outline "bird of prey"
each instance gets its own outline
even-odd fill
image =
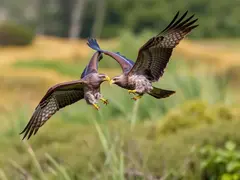
[[[138,94],[134,97],[132,99],[136,100],[142,97],[146,93],[158,99],[167,97],[175,93],[175,91],[166,90],[154,87],[152,84],[153,82],[157,82],[164,73],[164,69],[165,69],[170,58],[173,50],[185,36],[198,26],[194,24],[198,19],[193,19],[194,15],[186,18],[188,11],[187,11],[178,19],[179,13],[178,11],[177,13],[168,26],[157,35],[148,40],[139,50],[137,58],[136,63],[122,55],[118,52],[116,53],[105,50],[102,50],[95,39],[88,39],[88,46],[96,51],[101,52],[111,57],[117,61],[120,65],[122,69],[123,74],[114,77],[111,81],[112,84],[116,84],[122,88],[128,89],[128,93]]]
[[[59,110],[64,107],[72,104],[84,98],[88,104],[92,105],[98,110],[99,108],[97,104],[98,100],[101,100],[104,104],[108,104],[108,100],[104,99],[100,92],[100,86],[102,82],[106,81],[110,81],[110,79],[107,75],[98,73],[98,64],[102,57],[102,53],[98,52],[95,52],[91,59],[89,63],[85,68],[79,80],[70,81],[54,85],[49,89],[36,108],[30,120],[24,129],[20,134],[24,134],[23,140],[28,134],[28,140],[32,134],[36,134],[40,127],[53,115]]]

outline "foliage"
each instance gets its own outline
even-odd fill
[[[35,35],[33,31],[27,27],[12,23],[8,22],[7,22],[0,24],[0,45],[3,46],[7,46],[11,45],[22,46],[31,44],[33,40]]]
[[[197,153],[200,148],[210,144],[214,147],[222,147],[228,139],[240,145],[240,115],[239,102],[236,106],[227,104],[232,102],[232,92],[228,85],[228,79],[211,74],[196,74],[187,63],[176,60],[170,61],[163,79],[156,86],[168,89],[176,90],[176,94],[166,99],[156,100],[146,95],[140,101],[132,102],[126,91],[115,86],[110,87],[104,83],[101,90],[105,98],[109,98],[110,104],[106,107],[101,107],[101,111],[97,112],[82,101],[67,107],[54,115],[39,131],[37,135],[32,137],[27,143],[20,141],[19,133],[26,124],[34,109],[30,111],[29,108],[23,109],[17,104],[17,111],[10,112],[9,116],[5,117],[11,126],[0,132],[0,177],[15,179],[23,176],[34,179],[123,179],[127,177],[131,178],[148,179],[144,177],[169,180],[176,179],[189,179],[200,180],[206,172],[198,166],[207,160]],[[61,74],[68,75],[75,78],[79,77],[84,65],[58,62],[43,62],[39,60],[29,62],[18,62],[14,66],[20,68],[24,67],[54,70]],[[138,44],[148,38],[149,32],[143,33],[141,38],[128,32],[119,37],[121,42],[118,48],[122,53],[132,59],[136,57]],[[101,67],[118,67],[115,61],[102,60]],[[42,83],[34,84],[34,96],[38,93],[42,93]],[[21,91],[20,81],[13,83],[9,91],[16,85],[20,88],[19,92],[30,92],[27,86],[25,91]],[[205,179],[210,179],[212,175],[206,175]],[[7,78],[5,75],[2,82],[5,83]],[[219,165],[214,164],[214,168],[218,169]],[[233,151],[238,153],[237,148]],[[104,72],[108,73],[108,68]],[[30,79],[26,77],[26,82]]]
[[[8,159],[13,159],[19,166],[35,179],[40,179],[41,176],[45,176],[50,179],[60,177],[64,174],[71,179],[90,179],[94,178],[101,179],[123,179],[122,176],[128,172],[142,172],[140,174],[148,174],[154,177],[164,177],[168,180],[177,178],[188,179],[201,179],[203,172],[199,166],[202,161],[202,156],[198,156],[197,150],[205,145],[222,146],[226,140],[231,140],[240,143],[240,134],[238,130],[240,126],[238,119],[219,121],[216,115],[212,124],[201,123],[203,125],[193,128],[189,125],[188,128],[180,128],[175,134],[166,134],[159,131],[157,135],[153,135],[154,130],[153,126],[147,126],[142,123],[134,123],[135,115],[136,111],[134,110],[130,119],[130,123],[123,121],[106,121],[101,114],[93,120],[93,125],[82,125],[78,123],[65,122],[57,120],[54,116],[52,121],[46,124],[44,128],[40,130],[38,134],[29,141],[29,145],[19,140],[18,132],[23,125],[24,116],[21,115],[17,121],[20,124],[16,124],[11,132],[1,132],[1,137],[0,141],[1,147],[0,162],[0,166],[8,177],[19,177],[19,172],[15,172],[16,168],[12,166],[12,163],[8,163]],[[204,104],[211,110],[211,105]],[[193,102],[188,104],[194,108]],[[134,108],[138,110],[137,105]],[[236,110],[232,109],[232,113]],[[183,115],[182,120],[185,120]]]
[[[240,119],[240,114],[238,110],[234,111],[233,111],[235,108],[231,106],[225,106],[221,104],[219,104],[211,105],[205,102],[201,101],[188,101],[185,103],[179,108],[174,109],[169,112],[168,113],[159,123],[156,128],[162,133],[165,134],[170,134],[175,133],[179,130],[181,130],[187,128],[193,128],[204,124],[209,125],[215,123],[214,121],[225,121],[229,122],[235,120]],[[156,126],[155,123],[154,126]]]
[[[179,62],[170,62],[168,68],[161,82],[157,83],[156,86],[167,89],[172,89],[176,91],[176,94],[166,99],[158,100],[146,95],[140,100],[138,110],[136,117],[138,121],[152,120],[154,121],[158,120],[166,114],[167,112],[175,107],[181,106],[186,100],[193,100],[197,99],[205,101],[209,103],[226,102],[231,101],[230,92],[227,85],[224,86],[225,82],[221,82],[218,78],[212,75],[207,75],[199,76],[191,73],[188,66],[186,64],[186,70],[184,75],[179,71],[176,68]],[[126,91],[115,86],[109,87],[109,84],[104,83],[101,88],[104,97],[109,99],[110,104],[106,107],[102,107],[101,109],[104,119],[109,120],[123,118],[127,120],[131,117],[131,111],[135,104],[130,95]],[[57,115],[58,116],[69,121],[78,122],[80,118],[82,122],[90,122],[92,118],[98,116],[96,112],[89,109],[92,107],[86,106],[84,100],[60,111]],[[65,75],[74,75],[74,79],[79,78],[80,74],[79,67],[67,63],[51,62],[43,61],[45,62],[35,61],[28,62],[18,62],[14,66],[20,67],[52,69]],[[106,68],[104,72],[108,74],[108,70]],[[182,61],[181,65],[184,69],[184,64]],[[92,111],[86,115],[86,111]],[[208,77],[208,81],[204,80]],[[117,92],[118,96],[114,96]],[[80,105],[82,109],[78,109]],[[99,64],[103,66],[105,64]],[[148,111],[150,107],[151,111]],[[198,108],[196,104],[196,109]]]
[[[101,38],[108,38],[117,37],[121,34],[123,30],[129,30],[135,34],[139,33],[145,30],[150,30],[157,33],[161,31],[169,23],[178,10],[182,13],[188,10],[191,14],[195,14],[199,21],[200,26],[194,30],[194,32],[190,34],[191,37],[198,38],[234,37],[239,37],[240,27],[239,27],[238,2],[237,0],[226,1],[224,0],[218,0],[218,7],[215,0],[184,0],[186,1],[173,0],[169,1],[165,0],[131,0],[133,1],[125,0],[116,1],[110,0],[105,0],[106,8],[101,10],[105,12],[105,18],[103,22],[103,28],[101,31]],[[41,15],[29,24],[36,24],[39,29],[43,29],[44,33],[48,35],[53,35],[66,37],[68,36],[69,28],[71,24],[72,10],[74,6],[74,1],[56,0],[54,4],[48,0],[44,0],[39,5],[37,10]],[[86,5],[83,12],[80,37],[85,38],[91,36],[92,29],[95,21],[96,12],[97,0],[86,0]],[[24,6],[13,1],[10,10],[14,11],[13,13],[16,19],[20,19],[24,23],[22,13]],[[29,23],[27,19],[25,23]]]
[[[236,149],[236,144],[233,142],[229,141],[225,143],[225,148],[217,148],[213,146],[206,146],[202,148],[201,148],[200,152],[204,159],[201,163],[202,173],[203,178],[206,177],[211,177],[210,180],[220,179],[223,180],[236,180],[240,179],[240,151]]]
[[[238,37],[240,31],[239,27],[238,2],[233,0],[229,1],[222,0],[218,1],[218,6],[216,6],[215,0],[193,0],[182,1],[174,0],[170,1],[164,0],[131,0],[133,1],[126,0],[116,1],[106,0],[107,5],[104,23],[104,27],[102,31],[101,37],[106,38],[116,37],[123,33],[121,30],[129,30],[135,33],[139,33],[145,30],[150,30],[158,33],[169,23],[178,10],[182,13],[188,10],[191,14],[195,14],[199,21],[200,26],[189,36],[196,38],[229,37]],[[81,37],[89,37],[91,34],[91,30],[94,22],[95,10],[93,7],[97,4],[97,0],[88,1],[88,5],[84,13],[83,24],[84,24]],[[63,35],[66,36],[69,23],[70,16],[69,3],[64,2],[59,11],[59,15],[55,15],[60,21],[64,21],[64,23],[60,24],[60,29],[64,29],[66,33]],[[55,34],[59,33],[56,28]],[[66,16],[62,16],[63,13]]]

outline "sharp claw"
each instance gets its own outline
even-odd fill
[[[135,97],[130,98],[133,99],[135,101],[138,99]]]
[[[143,96],[139,95],[137,96],[135,96],[130,99],[133,99],[135,101],[141,98]]]
[[[93,107],[97,110],[99,110],[100,109],[98,105],[97,104],[93,104]]]
[[[105,102],[104,100],[104,104],[107,104],[105,105],[109,104],[109,102],[107,99]]]
[[[110,102],[106,99],[102,98],[100,100],[106,105],[110,104],[108,103]]]

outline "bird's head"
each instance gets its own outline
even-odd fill
[[[111,79],[110,78],[110,77],[105,74],[100,74],[99,72],[98,77],[99,78],[101,82],[108,81],[109,83]]]
[[[110,82],[110,85],[115,84],[122,87],[122,85],[123,87],[125,83],[125,79],[126,77],[122,74],[123,75],[113,77]]]

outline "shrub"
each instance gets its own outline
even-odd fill
[[[35,151],[36,156],[43,170],[46,174],[50,171],[45,167],[48,161],[46,157],[45,153],[49,153],[60,165],[65,167],[71,179],[83,177],[86,179],[91,179],[97,175],[113,173],[117,174],[120,167],[120,163],[124,163],[124,168],[137,168],[142,172],[149,172],[149,174],[162,177],[166,176],[170,179],[182,178],[185,179],[201,179],[202,174],[200,164],[205,161],[197,152],[206,145],[212,145],[216,147],[223,147],[226,141],[230,140],[240,144],[240,131],[238,131],[240,124],[237,114],[239,110],[225,106],[218,105],[216,109],[210,105],[199,102],[191,102],[179,109],[183,113],[179,118],[179,122],[187,116],[189,120],[185,124],[191,124],[195,117],[200,117],[201,121],[197,122],[198,126],[187,126],[180,128],[174,133],[168,133],[166,134],[161,131],[155,137],[149,138],[149,132],[153,133],[153,128],[140,123],[135,124],[135,128],[131,130],[131,125],[122,119],[121,121],[102,121],[102,124],[95,124],[97,130],[91,125],[81,125],[74,123],[65,123],[61,121],[57,121],[57,115],[29,141]],[[15,136],[9,133],[0,139],[1,148],[0,163],[0,167],[6,164],[7,160],[11,157],[22,167],[35,176],[37,175],[30,157],[19,138],[19,135]],[[203,115],[206,110],[210,113],[215,114],[212,118],[210,122],[205,120]],[[5,165],[4,171],[8,174],[13,171],[11,167]],[[25,118],[21,117],[17,123]],[[101,120],[96,118],[97,122],[101,122]],[[120,161],[124,156],[124,162]],[[16,135],[20,130],[18,128]]]
[[[22,46],[31,44],[33,40],[35,35],[33,31],[32,30],[28,28],[17,24],[5,22],[6,23],[1,24],[0,27],[0,45],[5,46],[15,45],[18,46]]]
[[[214,179],[227,180],[236,180],[240,179],[240,151],[236,149],[236,144],[233,142],[229,141],[225,143],[225,148],[217,148],[213,146],[208,145],[201,148],[200,153],[203,157],[203,161],[201,163],[202,172],[202,176],[203,180],[206,177],[212,177],[209,179],[214,180]]]
[[[169,112],[157,125],[154,122],[154,126],[159,134],[171,134],[183,129],[186,129],[194,127],[203,125],[204,124],[208,125],[212,124],[216,121],[222,122],[223,121],[231,121],[240,119],[240,109],[233,106],[228,105],[230,106],[219,104],[211,105],[199,100],[199,101],[194,100],[196,101],[188,101],[185,103],[179,108],[174,109]]]

